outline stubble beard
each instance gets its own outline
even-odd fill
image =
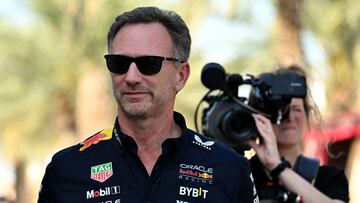
[[[150,104],[140,104],[118,103],[120,109],[127,117],[137,119],[146,119],[148,116],[150,112]]]
[[[142,101],[136,102],[132,102],[121,96],[121,92],[115,92],[114,88],[113,91],[116,100],[118,104],[119,111],[129,118],[134,119],[146,119],[152,116],[159,114],[163,111],[163,108],[167,106],[167,101],[171,100],[172,99],[170,94],[171,90],[171,89],[167,88],[163,88],[165,89],[162,89],[162,93],[160,95],[156,95],[156,93],[152,91],[151,94],[151,98],[146,99]]]
[[[136,119],[143,119],[147,118],[149,113],[151,109],[151,103],[143,101],[138,102],[134,103],[131,102],[122,97],[118,94],[114,94],[116,100],[118,104],[118,108],[119,114],[124,114],[126,117]]]

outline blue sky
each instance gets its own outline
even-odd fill
[[[239,41],[249,39],[258,39],[265,38],[266,31],[274,19],[275,13],[274,8],[270,5],[268,0],[259,0],[251,2],[250,13],[253,22],[257,24],[248,24],[239,22],[231,22],[218,16],[209,16],[204,22],[200,28],[194,39],[194,49],[200,49],[206,60],[211,61],[215,61],[221,63],[225,62],[236,55],[238,51],[236,46],[233,45],[239,45]],[[213,4],[217,6],[217,10],[221,13],[227,11],[227,3],[216,4],[217,1],[213,0]],[[229,2],[225,0],[222,2]]]
[[[35,18],[35,17],[31,11],[31,10],[27,1],[25,0],[1,0],[0,7],[0,18],[4,18],[8,21],[10,21],[15,24],[21,25],[25,25],[32,22]]]

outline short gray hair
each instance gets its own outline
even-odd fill
[[[111,50],[112,43],[116,35],[122,27],[126,24],[147,23],[151,23],[156,22],[162,24],[166,28],[170,35],[172,40],[173,46],[172,51],[174,56],[186,62],[189,58],[191,46],[191,39],[188,27],[180,16],[176,13],[174,11],[162,10],[156,7],[138,7],[133,10],[122,14],[116,17],[115,22],[111,26],[107,36],[107,43],[109,53]]]

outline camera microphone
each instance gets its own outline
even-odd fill
[[[224,69],[220,64],[216,63],[207,63],[203,68],[201,74],[201,81],[205,87],[206,87],[211,90],[220,89],[221,89],[225,86],[226,80],[226,74]]]

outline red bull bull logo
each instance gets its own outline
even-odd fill
[[[83,151],[89,147],[94,144],[96,144],[103,140],[106,140],[111,139],[112,135],[112,129],[107,129],[100,132],[101,133],[96,134],[91,137],[80,143],[82,146],[79,150],[79,151]]]
[[[212,175],[208,173],[199,173],[198,177],[200,177],[206,179],[213,179],[213,175]]]

